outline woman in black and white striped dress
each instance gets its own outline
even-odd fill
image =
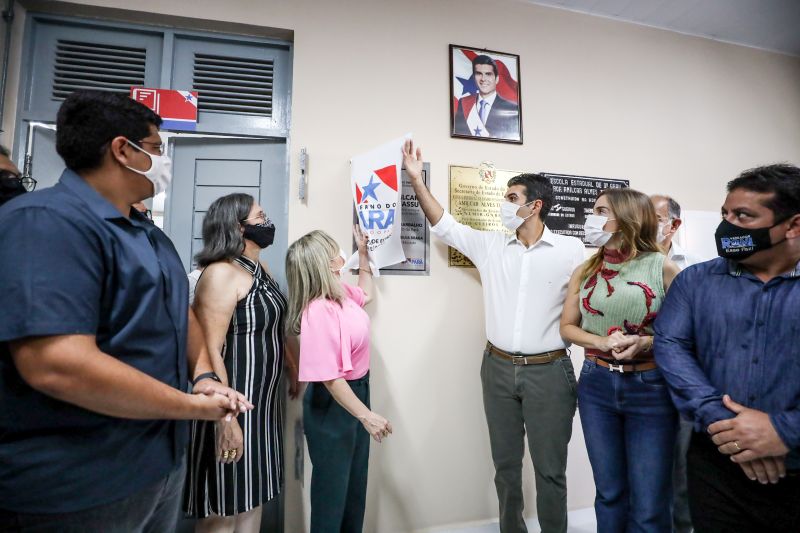
[[[277,284],[261,265],[258,258],[260,250],[272,244],[275,228],[251,196],[244,194],[231,194],[214,201],[203,220],[204,249],[195,258],[203,271],[197,285],[193,307],[204,329],[216,379],[242,393],[255,405],[255,409],[227,422],[193,422],[184,499],[186,512],[198,519],[195,531],[259,531],[261,519],[261,505],[278,495],[283,484],[282,405],[280,381],[283,374],[284,356],[283,320],[287,302]]]

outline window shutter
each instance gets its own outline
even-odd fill
[[[147,50],[142,48],[93,43],[59,39],[56,44],[56,53],[51,97],[55,100],[62,100],[73,91],[81,89],[92,89],[119,92],[128,94],[131,86],[145,86],[145,69]]]
[[[266,116],[271,118],[273,109],[273,87],[274,61],[270,59],[249,59],[199,53],[195,53],[193,69],[193,89],[199,93],[199,111]]]

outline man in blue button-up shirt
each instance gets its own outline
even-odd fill
[[[800,316],[800,169],[790,165],[773,165],[747,171],[728,184],[728,194],[722,209],[723,220],[715,235],[720,258],[686,268],[674,281],[655,324],[655,355],[679,410],[694,423],[695,433],[688,454],[689,494],[692,519],[697,531],[722,532],[800,531]]]
[[[251,407],[242,396],[210,379],[197,379],[212,374],[201,330],[188,307],[188,285],[181,261],[167,236],[130,206],[169,184],[169,167],[161,154],[160,117],[122,94],[87,92],[72,93],[58,112],[56,146],[67,167],[56,186],[24,195],[0,208],[0,454],[0,530],[25,531],[171,531],[175,528],[183,479],[182,463],[188,437],[185,419],[217,420]],[[198,395],[182,392],[193,377]]]

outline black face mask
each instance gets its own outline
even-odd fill
[[[768,227],[754,228],[744,228],[731,223],[723,219],[717,229],[715,235],[717,250],[720,257],[737,260],[744,259],[756,253],[770,248],[786,239],[772,244],[769,231],[783,221]]]
[[[0,176],[0,205],[2,205],[13,198],[14,198],[29,191],[24,186],[21,179],[17,177]]]
[[[270,221],[266,223],[258,224],[248,224],[244,225],[244,238],[252,241],[262,249],[271,245],[274,241],[275,227]]]

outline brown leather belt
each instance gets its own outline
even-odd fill
[[[487,349],[494,355],[500,358],[511,362],[515,365],[523,366],[544,364],[553,362],[567,355],[567,350],[563,349],[535,354],[518,354],[510,353],[500,349],[488,342],[487,343]]]
[[[608,361],[592,355],[586,355],[586,359],[590,360],[600,366],[606,368],[610,371],[623,373],[638,372],[652,370],[658,368],[657,364],[653,361],[649,361],[638,363],[622,363],[616,364],[610,361]]]

